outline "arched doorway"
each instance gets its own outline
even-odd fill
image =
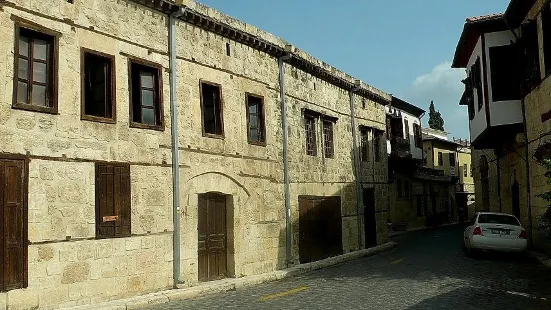
[[[521,217],[520,210],[520,188],[519,184],[517,180],[516,179],[511,187],[512,205],[512,209],[513,215],[515,215],[520,221],[520,215]]]

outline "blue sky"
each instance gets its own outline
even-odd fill
[[[506,9],[509,0],[306,0],[200,0],[200,2],[285,39],[297,47],[369,84],[427,110],[432,99],[444,117],[446,130],[454,137],[468,138],[468,121],[466,108],[457,105],[463,91],[462,79],[465,71],[451,69],[450,64],[466,17],[502,12]],[[423,123],[428,122],[428,112]]]

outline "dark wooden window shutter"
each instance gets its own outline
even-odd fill
[[[131,210],[130,167],[127,165],[96,164],[96,238],[109,238],[130,236],[131,232]]]
[[[27,213],[25,202],[26,193],[25,180],[25,163],[21,160],[0,160],[0,210],[3,220],[0,229],[0,291],[5,291],[22,288],[27,286]]]

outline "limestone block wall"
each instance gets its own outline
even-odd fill
[[[159,146],[170,144],[169,104],[165,104],[165,131],[157,131],[129,128],[129,106],[127,54],[167,66],[166,44],[167,40],[166,18],[133,2],[87,1],[73,5],[61,0],[47,1],[13,0],[0,3],[0,81],[0,152],[25,155],[29,158],[28,223],[28,288],[0,293],[0,308],[52,308],[95,303],[167,288],[172,285],[172,203],[170,150]],[[21,19],[36,24],[59,33],[58,96],[58,115],[11,109],[14,71],[15,20]],[[131,227],[132,236],[127,238],[95,240],[95,162],[122,162],[130,164],[132,222]],[[116,123],[108,124],[81,120],[81,47],[115,56],[116,98]],[[169,102],[168,75],[163,74],[163,90],[165,102]]]

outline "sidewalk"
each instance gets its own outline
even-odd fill
[[[419,231],[434,229],[445,227],[449,227],[464,224],[460,222],[453,222],[455,223],[443,224],[436,227],[431,226],[427,227],[420,227],[408,229],[404,231],[393,231],[388,233],[389,238],[403,235],[414,232]]]
[[[80,310],[119,310],[142,309],[150,305],[159,304],[180,300],[189,299],[211,294],[230,291],[256,285],[263,283],[282,279],[299,275],[352,260],[389,250],[395,247],[398,244],[394,242],[389,242],[379,246],[354,252],[310,263],[298,265],[293,267],[264,274],[203,283],[193,287],[181,288],[158,292],[109,302],[68,308],[63,309]]]

